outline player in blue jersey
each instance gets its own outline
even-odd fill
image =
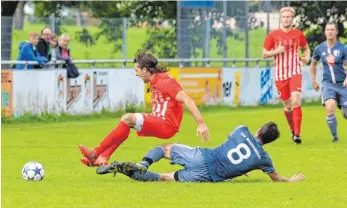
[[[347,119],[347,82],[346,69],[345,67],[347,63],[347,46],[343,44],[337,40],[337,33],[338,35],[337,27],[335,23],[330,22],[326,24],[325,31],[326,41],[317,46],[314,51],[310,67],[312,82],[312,87],[318,91],[320,90],[320,86],[318,84],[316,80],[317,63],[319,60],[322,62],[323,68],[322,95],[322,102],[325,107],[326,111],[326,121],[330,129],[331,133],[333,137],[333,142],[337,142],[339,141],[337,133],[337,122],[335,113],[337,105],[342,111],[343,117]]]
[[[115,162],[107,166],[100,166],[97,170],[98,174],[114,173],[119,172],[126,175],[135,180],[142,181],[169,181],[192,182],[214,182],[225,181],[248,173],[253,170],[260,169],[271,177],[272,180],[277,181],[293,182],[303,180],[305,175],[300,174],[287,178],[279,175],[275,170],[269,156],[263,149],[262,145],[275,141],[279,136],[278,126],[274,122],[269,122],[261,127],[253,137],[247,126],[238,126],[233,132],[229,134],[227,141],[215,148],[207,148],[191,147],[179,144],[165,144],[157,147],[148,152],[141,163],[121,162],[123,163]],[[147,171],[148,167],[163,158],[170,159],[172,164],[179,164],[185,168],[171,173],[156,173]]]

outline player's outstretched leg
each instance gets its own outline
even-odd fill
[[[329,128],[332,136],[333,138],[333,142],[337,142],[339,141],[337,133],[337,121],[335,113],[336,109],[336,100],[334,99],[326,99],[324,103],[326,111],[326,121]]]
[[[293,111],[290,107],[290,109],[287,109],[285,106],[284,110],[284,114],[286,118],[292,134],[292,139],[294,136],[294,130],[293,115]]]
[[[116,128],[110,132],[108,136],[102,140],[100,144],[95,149],[90,149],[82,145],[79,146],[80,151],[81,151],[85,158],[81,158],[81,162],[89,166],[92,164],[96,166],[103,164],[107,164],[107,161],[111,155],[128,137],[130,133],[130,128],[140,128],[143,124],[143,116],[138,113],[133,114],[126,114],[122,117],[120,122]],[[101,157],[100,162],[96,163],[100,155]]]
[[[160,181],[161,179],[160,174],[159,174],[152,172],[141,172],[141,170],[135,168],[137,164],[129,162],[119,162],[115,161],[109,165],[103,166],[98,167],[96,171],[97,174],[101,174],[101,175],[105,174],[114,173],[115,176],[117,172],[125,175],[129,177],[134,180],[147,182],[148,181]]]
[[[294,134],[293,141],[297,144],[301,144],[302,142],[302,140],[300,136],[301,132],[302,114],[301,102],[300,93],[298,92],[292,92],[291,99],[292,99],[293,115],[294,130]]]

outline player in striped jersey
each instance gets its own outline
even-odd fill
[[[117,127],[104,139],[101,142],[96,148],[90,149],[80,144],[80,150],[84,156],[81,160],[82,163],[88,166],[92,166],[107,165],[110,156],[128,137],[130,132],[130,128],[136,129],[138,136],[157,137],[157,138],[166,139],[172,138],[179,130],[183,114],[183,103],[192,114],[198,125],[197,134],[201,137],[202,141],[207,141],[209,138],[209,131],[195,103],[182,89],[179,83],[167,73],[166,67],[159,66],[156,58],[152,55],[145,52],[141,52],[134,59],[136,76],[140,77],[145,83],[150,83],[152,94],[152,113],[129,113],[122,116],[121,120]]]
[[[347,46],[343,44],[337,40],[337,36],[338,32],[336,24],[332,22],[326,23],[325,31],[326,41],[317,46],[314,51],[311,64],[311,69],[312,87],[318,91],[321,90],[316,80],[316,66],[318,61],[321,61],[323,66],[322,98],[322,102],[326,109],[326,121],[333,137],[333,142],[337,142],[339,141],[337,133],[337,122],[335,114],[336,106],[340,107],[343,117],[347,119],[347,77],[346,68],[343,66],[347,64]]]
[[[302,62],[308,64],[310,59],[310,50],[306,39],[302,31],[292,28],[293,20],[295,16],[295,10],[291,7],[286,7],[281,9],[280,13],[281,15],[281,28],[270,32],[264,41],[263,50],[263,57],[265,58],[274,57],[274,72],[277,89],[280,97],[284,104],[284,113],[286,117],[292,133],[292,139],[296,144],[300,144],[302,141],[300,137],[302,114],[300,94],[302,90]],[[299,50],[301,47],[304,51],[304,57],[299,57]]]

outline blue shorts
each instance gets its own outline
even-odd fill
[[[343,85],[341,84],[335,84],[327,82],[323,82],[322,85],[322,103],[324,106],[325,101],[329,99],[333,99],[336,100],[337,104],[337,105],[340,109],[343,105],[347,106],[347,88],[343,87]]]
[[[185,168],[180,170],[174,174],[176,181],[185,182],[211,182],[212,180],[210,176],[209,171],[207,165],[199,148],[197,147],[193,148],[185,145],[179,144],[173,144],[170,152],[171,156],[172,164],[179,164]]]

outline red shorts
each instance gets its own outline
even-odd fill
[[[162,119],[162,118],[154,116],[150,114],[142,113],[144,119],[143,121],[143,125],[140,131],[137,132],[138,136],[152,137],[156,137],[162,139],[168,139],[173,137],[177,132],[177,131],[173,129],[172,125],[170,125],[167,121]]]
[[[292,93],[296,92],[301,93],[302,91],[301,86],[302,88],[302,76],[301,74],[297,74],[286,80],[278,81],[276,81],[276,86],[278,91],[279,97],[280,95],[281,100],[285,101],[289,99],[290,98]]]

